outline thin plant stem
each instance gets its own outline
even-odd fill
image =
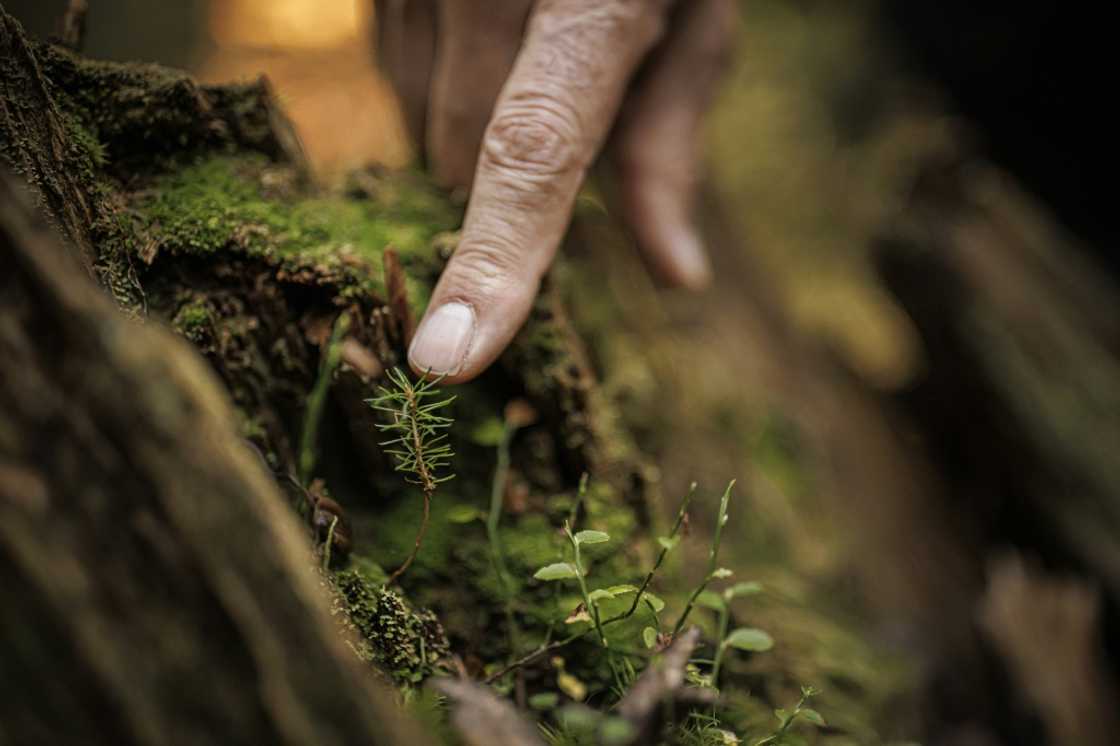
[[[767,744],[776,744],[780,742],[801,715],[806,705],[812,697],[816,696],[819,692],[811,687],[803,687],[800,699],[792,711],[787,712],[782,719],[778,729],[770,735],[756,742],[754,746],[763,746]]]
[[[404,562],[391,574],[386,583],[387,586],[392,585],[411,565],[417,556],[422,544],[429,523],[431,499],[432,495],[426,488],[423,492],[423,510],[421,523],[415,538],[413,547],[410,553]]]
[[[544,643],[535,649],[490,675],[485,679],[485,683],[490,684],[519,668],[529,664],[548,654],[561,649],[572,643],[577,641],[589,634],[591,630],[590,628],[554,641]],[[611,648],[611,653],[618,653],[637,658],[651,658],[651,652],[624,648]]]
[[[724,642],[727,636],[727,629],[729,625],[729,608],[727,602],[725,601],[719,613],[718,628],[718,633],[717,637],[718,643],[716,654],[713,662],[711,676],[711,685],[718,688],[718,678],[726,647]]]
[[[575,526],[579,509],[586,495],[589,481],[589,474],[585,471],[581,476],[577,491],[577,497],[570,510],[567,522],[569,526]]]
[[[299,478],[301,486],[305,487],[310,483],[316,460],[316,445],[318,438],[318,432],[332,376],[341,359],[341,342],[350,325],[350,316],[344,312],[336,320],[313,388],[307,399],[307,406],[301,435],[299,463]]]
[[[329,568],[331,557],[331,552],[333,543],[334,533],[339,520],[339,516],[334,515],[328,528],[325,544],[324,543],[323,549],[322,569],[326,572]]]
[[[697,597],[703,592],[714,577],[717,569],[718,554],[722,537],[723,528],[728,518],[728,507],[731,491],[735,484],[735,480],[731,480],[722,496],[711,548],[710,547],[707,571],[703,580],[694,590],[673,629],[671,636],[675,637],[683,627],[695,604]]]
[[[548,654],[561,649],[587,635],[592,630],[588,629],[572,634],[559,640],[548,642],[509,664],[497,672],[487,677],[486,683],[493,683],[514,670],[531,663]],[[709,567],[705,581],[693,592],[685,612],[678,620],[674,635],[684,623],[699,593],[703,591],[712,578],[722,536],[722,526],[726,522],[727,510],[731,490],[735,483],[733,479],[729,484],[723,496],[712,548],[709,555]],[[675,536],[683,524],[684,516],[695,491],[695,485],[692,485],[681,506],[670,537]],[[602,621],[596,628],[603,640],[603,628],[626,619],[633,615],[636,604],[631,609]],[[666,557],[667,551],[663,551],[642,586],[643,592]],[[585,605],[589,606],[582,577],[581,568],[577,566]],[[586,490],[586,478],[581,481],[579,496],[580,501]],[[566,533],[571,537],[570,525],[566,523]],[[578,510],[579,502],[572,508],[572,515]]]
[[[513,593],[510,583],[510,576],[505,562],[499,529],[503,510],[503,494],[508,475],[510,463],[510,445],[517,428],[507,421],[504,425],[501,438],[498,445],[497,461],[491,489],[490,504],[486,525],[493,566],[503,597],[503,604],[510,642],[510,651],[516,651],[519,647],[520,632],[512,607]]]
[[[569,524],[565,523],[564,529],[573,547],[574,553],[573,557],[578,581],[585,608],[592,618],[594,623],[594,627],[604,648],[608,643],[604,633],[597,605],[591,603],[584,576],[584,570],[581,560],[580,544],[576,539]]]
[[[670,547],[662,546],[652,569],[648,572],[638,590],[630,607],[620,618],[627,618],[633,615],[638,607],[645,592],[670,551]],[[687,512],[688,507],[697,488],[697,484],[693,482],[680,505],[672,529],[667,538],[671,540],[675,538],[680,530]]]

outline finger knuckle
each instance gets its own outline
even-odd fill
[[[469,295],[477,299],[484,300],[499,294],[517,283],[522,271],[520,253],[511,242],[489,235],[461,247],[455,252],[452,294]]]
[[[491,123],[484,137],[482,155],[484,163],[495,168],[529,176],[547,177],[571,172],[585,167],[582,156],[578,125],[575,116],[568,111],[569,107],[553,102],[540,100],[521,103],[498,114]]]

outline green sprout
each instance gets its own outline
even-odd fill
[[[740,627],[728,633],[730,613],[730,604],[734,599],[759,594],[763,587],[757,582],[740,582],[719,593],[707,589],[696,597],[696,604],[716,611],[718,615],[717,649],[709,679],[710,685],[717,688],[719,675],[725,652],[730,648],[751,652],[763,652],[771,649],[774,643],[772,637],[763,630],[747,627]]]
[[[601,641],[605,641],[604,629],[608,626],[629,619],[642,604],[649,610],[658,626],[658,615],[665,607],[664,601],[647,590],[667,556],[679,543],[680,535],[687,516],[687,510],[696,488],[694,483],[680,505],[674,524],[669,534],[658,538],[661,549],[652,568],[645,576],[640,586],[624,584],[587,591],[582,576],[582,554],[579,559],[579,569],[575,562],[558,562],[541,568],[533,575],[537,580],[552,581],[580,578],[584,607]],[[543,644],[488,677],[486,682],[491,683],[520,667],[526,665],[583,637],[589,630],[580,630],[558,640],[547,639]],[[610,537],[603,532],[572,532],[570,527],[574,522],[587,490],[588,474],[581,477],[576,499],[565,524],[566,535],[574,546],[608,541]],[[595,622],[600,615],[598,605],[608,599],[624,596],[631,593],[635,594],[635,599],[627,610],[607,619]],[[643,629],[642,636],[647,648],[653,648],[658,642],[659,632],[657,627],[648,626]],[[722,514],[726,516],[726,505]]]
[[[429,521],[431,501],[438,485],[453,478],[454,473],[440,474],[450,466],[454,454],[447,440],[447,431],[453,423],[453,419],[438,414],[449,406],[455,397],[439,398],[441,393],[437,386],[441,378],[414,383],[399,369],[393,368],[387,374],[391,387],[380,387],[381,394],[367,402],[375,409],[390,416],[390,422],[377,424],[378,430],[396,436],[380,444],[395,458],[395,470],[406,474],[405,481],[419,486],[423,493],[423,513],[412,551],[401,566],[390,575],[386,585],[390,585],[409,568],[420,550]]]
[[[575,578],[578,582],[584,608],[590,616],[603,646],[608,646],[597,603],[607,598],[613,598],[617,591],[613,589],[599,589],[589,592],[585,578],[587,571],[582,562],[581,546],[610,542],[610,536],[606,532],[591,530],[572,531],[570,522],[565,520],[563,530],[572,547],[573,553],[572,561],[554,563],[541,568],[533,575],[536,579],[546,581],[555,581]],[[581,483],[581,490],[586,488]]]
[[[807,706],[810,700],[820,692],[815,688],[807,686],[801,688],[801,697],[793,710],[777,709],[773,712],[779,721],[779,726],[773,733],[755,742],[753,746],[782,746],[795,743],[798,739],[789,732],[797,722],[806,722],[817,727],[826,727],[826,722],[819,712]]]

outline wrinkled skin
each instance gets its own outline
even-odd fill
[[[711,269],[690,218],[701,120],[725,63],[737,16],[733,0],[378,0],[378,47],[384,68],[399,93],[407,125],[436,178],[446,187],[470,192],[461,241],[440,280],[409,351],[410,364],[420,374],[445,375],[448,383],[467,381],[481,372],[500,354],[523,323],[570,220],[574,200],[591,164],[604,149],[619,182],[618,208],[652,268],[670,284],[697,289],[708,283]]]

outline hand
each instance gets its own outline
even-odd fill
[[[702,288],[711,276],[706,255],[690,220],[701,119],[711,97],[734,33],[735,0],[383,0],[378,5],[379,50],[385,69],[401,97],[406,121],[438,181],[449,188],[471,189],[461,240],[438,284],[408,352],[411,365],[419,373],[445,375],[448,383],[467,381],[480,373],[501,353],[523,323],[570,220],[573,203],[587,171],[610,135],[609,158],[618,175],[620,211],[649,262],[670,284]]]

